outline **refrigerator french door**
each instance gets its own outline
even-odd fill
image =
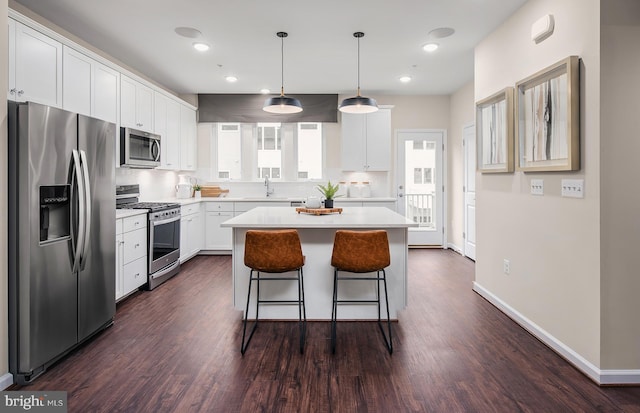
[[[112,324],[115,308],[115,179],[115,125],[110,123],[39,104],[9,102],[9,317],[9,367],[16,383],[24,384],[33,380],[49,366],[89,337]]]

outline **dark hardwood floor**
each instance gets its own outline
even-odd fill
[[[337,355],[330,355],[329,322],[310,322],[304,355],[299,354],[296,322],[264,323],[259,327],[244,357],[240,355],[241,314],[231,307],[231,261],[229,256],[199,256],[186,263],[179,275],[152,292],[140,292],[119,304],[114,325],[45,373],[26,389],[68,391],[69,412],[514,412],[640,412],[640,387],[601,388],[471,290],[475,263],[449,250],[410,250],[409,305],[394,325],[394,354],[389,356],[375,323],[339,323]]]

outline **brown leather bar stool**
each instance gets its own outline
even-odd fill
[[[378,324],[387,348],[391,355],[393,351],[391,326],[385,268],[390,265],[390,256],[387,232],[383,230],[357,231],[347,230],[338,230],[335,235],[331,263],[334,269],[333,305],[332,312],[331,337],[332,353],[335,354],[337,319],[337,306],[341,303],[376,303],[378,311]],[[377,292],[375,300],[338,300],[338,284],[339,280],[377,280]],[[384,331],[381,320],[380,299],[380,282],[383,282],[387,316],[388,336]],[[339,276],[339,272],[362,273],[370,273],[375,272],[377,276]]]
[[[248,290],[246,307],[243,324],[243,334],[241,348],[241,353],[244,354],[255,331],[259,320],[259,306],[263,303],[297,303],[299,312],[300,348],[300,353],[303,353],[303,349],[306,330],[306,312],[304,300],[303,270],[304,258],[298,233],[295,229],[289,230],[250,230],[246,231],[244,261],[245,265],[250,268],[250,280]],[[261,300],[260,295],[260,283],[266,281],[273,281],[276,280],[284,280],[297,281],[298,287],[298,300]],[[248,314],[251,295],[252,281],[256,281],[256,315],[255,322],[245,343]],[[260,273],[269,273],[273,274],[289,272],[296,271],[298,277],[276,276],[263,277]]]

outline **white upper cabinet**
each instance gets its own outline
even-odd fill
[[[92,68],[92,87],[91,92],[92,104],[91,106],[92,116],[101,119],[118,124],[119,91],[120,76],[119,72],[104,65],[98,62],[94,62]]]
[[[92,59],[74,50],[67,46],[63,46],[63,109],[89,116],[91,116],[91,105]]]
[[[149,132],[153,132],[153,90],[146,86],[122,74],[121,79],[121,125],[124,127],[129,127],[140,130]]]
[[[184,105],[181,105],[180,113],[181,145],[180,143],[181,166],[181,170],[193,171],[196,170],[196,142],[197,138],[196,115],[196,111]]]
[[[58,107],[62,107],[62,44],[51,38],[12,19],[8,19],[9,54],[8,58],[9,68],[8,99],[19,101],[30,101]]]
[[[115,123],[117,123],[118,95],[119,72],[109,68],[95,60],[67,46],[63,46],[63,109]]]
[[[161,136],[161,164],[160,169],[178,170],[181,168],[180,149],[181,131],[180,120],[181,104],[159,92],[154,91],[154,131]]]
[[[376,112],[365,114],[342,114],[342,134],[341,138],[342,148],[342,170],[349,171],[387,171],[391,169],[391,109],[381,108]]]

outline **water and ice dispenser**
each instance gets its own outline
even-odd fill
[[[70,218],[70,185],[54,185],[52,186],[41,186],[39,194],[40,216],[40,242],[52,241],[63,238],[69,237],[71,233]]]

